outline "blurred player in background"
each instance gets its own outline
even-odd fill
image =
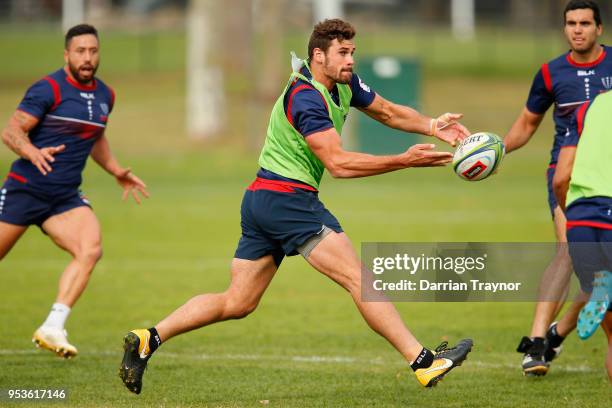
[[[261,167],[254,182],[249,186],[242,201],[241,218],[242,234],[232,263],[230,287],[224,292],[199,295],[190,300],[152,328],[133,330],[124,339],[125,352],[119,373],[128,390],[140,394],[143,374],[149,358],[162,343],[179,334],[225,320],[243,318],[255,309],[285,256],[301,254],[314,268],[336,282],[349,292],[362,315],[372,329],[384,337],[410,362],[419,382],[424,386],[433,386],[447,373],[465,359],[472,346],[471,339],[460,341],[456,347],[447,348],[445,343],[433,352],[423,347],[405,326],[392,303],[384,302],[362,302],[361,281],[362,265],[350,241],[337,220],[324,206],[318,196],[319,183],[326,168],[334,178],[366,177],[412,167],[443,166],[451,161],[452,153],[434,151],[433,144],[416,144],[400,155],[378,156],[347,151],[342,148],[340,136],[349,108],[353,106],[387,126],[403,131],[430,135],[453,145],[467,136],[469,131],[456,122],[462,115],[446,114],[437,119],[424,116],[409,107],[397,105],[376,94],[353,73],[354,29],[349,23],[337,19],[323,21],[315,26],[308,47],[308,60],[292,59],[293,72],[285,89],[273,108],[266,139],[259,161]]]
[[[85,288],[92,272],[102,253],[100,227],[88,201],[79,189],[85,164],[89,154],[105,170],[114,176],[124,191],[124,200],[131,193],[136,201],[141,202],[138,193],[147,196],[144,183],[128,169],[121,167],[112,154],[104,131],[114,104],[114,94],[111,88],[95,77],[99,62],[99,48],[98,33],[94,27],[82,24],[71,28],[65,36],[64,67],[43,78],[30,87],[2,133],[2,141],[20,157],[12,165],[7,178],[0,190],[0,260],[6,255],[30,225],[37,225],[58,246],[72,256],[72,260],[62,274],[56,299],[46,320],[34,333],[33,340],[37,345],[66,358],[76,356],[78,350],[68,342],[64,326],[71,309]]]
[[[594,1],[572,0],[567,5],[564,12],[564,32],[570,47],[570,51],[543,65],[534,78],[526,105],[504,139],[507,153],[523,147],[537,130],[547,110],[554,104],[553,118],[555,126],[555,133],[549,166],[547,172],[548,200],[555,227],[556,238],[559,243],[566,243],[565,217],[556,200],[552,190],[552,182],[560,149],[569,130],[571,117],[576,108],[612,86],[612,50],[598,43],[598,39],[602,32],[602,23],[598,6]],[[566,245],[560,244],[555,257],[544,272],[540,284],[540,291],[530,336],[523,337],[517,351],[524,353],[522,368],[524,373],[530,375],[546,375],[551,361],[560,353],[562,340],[574,327],[570,324],[551,323],[563,305],[563,299],[567,296],[572,266]],[[571,306],[564,321],[573,322],[582,304],[578,301]]]
[[[612,187],[612,135],[609,124],[612,111],[612,91],[598,96],[581,106],[576,113],[576,119],[570,129],[570,134],[566,139],[558,160],[558,164],[553,183],[555,195],[567,218],[567,234],[571,258],[583,292],[592,294],[590,300],[580,312],[577,330],[581,339],[587,339],[595,332],[600,323],[607,336],[608,348],[606,363],[609,378],[612,383]]]

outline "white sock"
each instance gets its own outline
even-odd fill
[[[43,326],[52,327],[58,328],[63,330],[65,322],[67,319],[71,310],[71,308],[66,305],[59,303],[54,303],[48,316],[46,320],[43,324]]]

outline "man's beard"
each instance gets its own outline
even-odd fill
[[[344,84],[349,84],[351,81],[353,73],[352,70],[350,71],[342,71],[341,70],[340,75],[336,81],[337,83]],[[342,79],[341,75],[344,74],[346,74],[349,73],[348,79],[344,80]]]
[[[594,42],[588,45],[589,46],[584,45],[580,48],[573,48],[573,51],[577,53],[578,54],[585,55],[583,54],[588,54],[593,50],[596,45],[596,42]]]
[[[337,75],[327,75],[337,83],[344,84],[348,84],[350,83],[352,78],[353,72],[352,70],[343,70]],[[342,79],[342,74],[347,74],[345,73],[350,73],[350,74],[346,80]],[[328,73],[329,71],[329,65],[325,64],[325,69]]]
[[[81,65],[80,67],[76,67],[68,62],[68,66],[71,73],[77,82],[81,84],[86,84],[91,81],[92,81],[98,68],[97,64],[96,66],[88,64]],[[80,68],[84,68],[82,67],[87,67],[92,68],[91,75],[91,77],[87,78],[82,77],[80,73]]]

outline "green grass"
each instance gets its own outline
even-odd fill
[[[121,336],[132,327],[149,327],[194,294],[225,289],[228,282],[228,267],[239,233],[238,213],[242,191],[255,170],[255,157],[243,154],[203,152],[183,155],[175,162],[160,156],[134,160],[133,165],[151,186],[152,198],[141,207],[119,202],[119,192],[111,180],[94,167],[87,171],[85,188],[103,224],[105,255],[66,327],[82,354],[73,361],[60,361],[48,353],[34,351],[28,337],[44,317],[55,292],[56,279],[68,258],[33,227],[2,264],[1,312],[5,322],[0,345],[0,387],[68,387],[72,406],[166,405],[171,406],[260,406],[259,400],[269,400],[271,406],[401,406],[427,403],[434,406],[477,406],[562,405],[599,406],[609,400],[610,390],[603,367],[605,341],[601,332],[587,342],[579,342],[574,334],[566,343],[566,352],[545,379],[524,379],[519,372],[519,355],[512,350],[527,328],[533,306],[525,303],[463,304],[398,303],[402,316],[421,341],[433,348],[440,340],[472,336],[476,345],[468,361],[433,391],[420,389],[398,354],[364,324],[345,292],[306,266],[300,257],[286,260],[255,314],[242,321],[227,322],[182,336],[166,344],[152,360],[146,375],[143,395],[136,397],[125,391],[115,373],[121,357]],[[517,177],[526,178],[518,167],[510,166],[495,178],[480,184],[466,184],[448,174],[448,169],[412,170],[368,180],[340,181],[326,178],[321,198],[335,213],[356,245],[362,241],[551,240],[550,225],[544,212],[540,186],[510,184],[504,189],[491,188]],[[219,163],[234,162],[229,169]],[[523,194],[536,198],[522,201]]]
[[[36,326],[44,319],[55,294],[57,279],[69,258],[33,227],[0,265],[0,314],[2,318],[0,344],[0,387],[69,388],[71,406],[263,406],[266,399],[270,406],[446,406],[451,407],[528,406],[605,406],[612,396],[603,366],[606,341],[601,332],[585,343],[572,334],[560,359],[545,378],[525,379],[519,371],[520,355],[513,351],[520,337],[529,330],[533,307],[530,303],[397,303],[407,324],[424,344],[434,348],[445,337],[452,342],[464,336],[474,337],[475,347],[467,362],[434,390],[422,390],[399,355],[383,340],[368,329],[344,291],[308,267],[299,256],[285,261],[256,312],[245,320],[228,322],[181,336],[164,345],[149,365],[142,396],[129,395],[116,375],[121,356],[121,338],[128,329],[151,326],[196,293],[224,290],[229,281],[229,264],[239,236],[239,209],[242,193],[256,172],[256,140],[268,117],[257,118],[249,101],[232,101],[232,122],[223,138],[207,143],[190,142],[185,134],[182,63],[180,35],[159,40],[176,52],[163,53],[154,70],[142,72],[133,54],[136,39],[113,43],[110,35],[101,74],[117,91],[117,105],[107,133],[116,155],[148,183],[153,197],[141,206],[120,202],[120,192],[114,181],[94,165],[87,167],[84,187],[103,226],[105,254],[67,324],[71,340],[81,349],[78,359],[62,362],[48,353],[35,351],[29,340]],[[341,222],[357,248],[363,241],[554,241],[553,232],[546,204],[544,173],[552,134],[551,120],[547,118],[529,146],[506,159],[498,175],[481,183],[463,183],[448,169],[409,170],[362,180],[324,180],[320,197]],[[474,131],[489,130],[503,135],[523,106],[533,73],[526,65],[508,78],[482,78],[436,74],[452,67],[452,52],[437,52],[423,84],[423,111],[432,114],[458,110],[466,114],[464,123]],[[56,50],[44,55],[50,43],[35,32],[20,44],[42,44],[30,55],[17,45],[6,53],[10,38],[0,34],[0,52],[17,57],[3,65],[0,98],[0,122],[7,120],[30,81],[59,66]],[[14,156],[4,148],[0,149],[0,171],[5,172]],[[364,34],[365,48],[397,49],[386,42],[368,44]]]

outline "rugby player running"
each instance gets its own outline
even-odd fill
[[[315,26],[308,45],[308,60],[292,59],[293,70],[287,85],[272,110],[266,139],[259,161],[261,167],[254,182],[245,191],[241,209],[242,234],[231,267],[231,283],[226,292],[197,295],[152,328],[132,330],[124,338],[124,355],[119,374],[127,388],[134,393],[141,393],[143,373],[149,359],[160,345],[177,335],[221,321],[243,318],[254,311],[285,256],[301,254],[311,266],[337,283],[349,292],[358,309],[371,328],[390,342],[410,363],[420,384],[429,388],[465,359],[472,346],[472,339],[461,340],[455,347],[447,348],[445,342],[433,352],[422,346],[404,324],[393,304],[388,302],[366,302],[362,300],[361,276],[362,266],[351,242],[336,219],[324,206],[318,196],[319,184],[325,168],[336,178],[366,177],[412,167],[443,166],[451,161],[452,153],[435,151],[433,144],[418,144],[399,155],[380,156],[346,151],[342,148],[340,134],[350,106],[354,106],[374,119],[392,128],[434,136],[453,145],[468,136],[468,130],[456,122],[462,115],[447,113],[436,119],[429,118],[408,107],[395,104],[374,93],[353,71],[355,46],[353,25],[338,19],[323,21]]]
[[[65,36],[64,67],[48,75],[30,87],[2,133],[2,141],[20,157],[12,165],[7,178],[0,190],[0,261],[4,258],[30,225],[37,225],[57,246],[71,255],[72,259],[61,276],[56,299],[46,320],[34,333],[33,341],[39,346],[67,358],[76,356],[78,352],[76,347],[68,342],[64,325],[74,305],[84,291],[92,272],[102,253],[100,225],[87,199],[79,190],[86,161],[90,155],[102,168],[112,175],[123,189],[124,200],[130,193],[139,204],[139,195],[148,196],[144,183],[127,168],[121,167],[111,152],[105,133],[106,124],[114,105],[114,91],[95,75],[99,62],[100,49],[97,30],[93,26],[82,24],[69,29]]]

